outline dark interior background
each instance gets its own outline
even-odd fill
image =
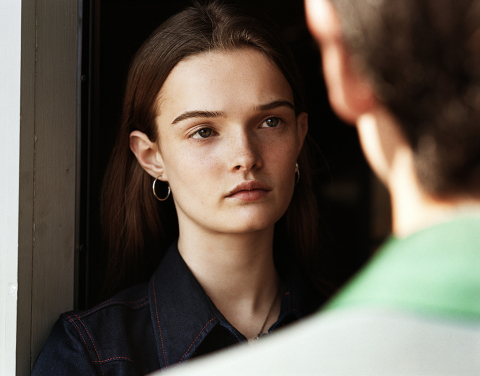
[[[133,55],[150,33],[163,21],[189,4],[191,0],[83,0],[83,7],[81,111],[81,151],[82,159],[80,241],[77,268],[76,308],[83,309],[98,303],[101,297],[99,293],[103,272],[99,201],[102,179],[114,143],[120,116],[123,90],[129,63]],[[294,53],[305,83],[309,113],[309,132],[318,146],[316,153],[319,207],[323,223],[319,229],[322,238],[323,251],[327,253],[336,282],[339,286],[358,269],[390,230],[388,197],[373,177],[361,152],[355,128],[342,123],[333,113],[328,103],[323,79],[320,73],[320,57],[318,49],[308,32],[304,17],[303,0],[242,0],[245,6],[257,8],[275,20]]]

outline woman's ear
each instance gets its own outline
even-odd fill
[[[298,136],[299,144],[298,153],[302,149],[303,145],[308,129],[308,115],[306,112],[302,112],[297,116],[296,120]]]
[[[344,44],[340,21],[334,7],[329,0],[306,0],[306,12],[309,29],[319,44],[321,51],[324,77],[331,106],[340,118],[349,123],[356,123],[359,116],[369,111],[376,100],[370,81],[360,73],[351,62],[351,58]]]
[[[139,131],[133,131],[130,135],[130,149],[135,155],[139,163],[146,172],[156,179],[161,175],[161,180],[165,181],[167,180],[165,175],[162,157],[157,144],[151,141],[150,140],[147,135]]]

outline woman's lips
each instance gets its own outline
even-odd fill
[[[255,190],[245,191],[240,191],[232,195],[228,196],[228,198],[232,198],[239,199],[243,201],[255,201],[259,200],[267,195],[268,192],[264,190],[260,190],[256,189]]]
[[[228,198],[234,198],[239,199],[243,201],[255,201],[260,199],[267,195],[267,194],[271,189],[264,183],[257,180],[252,180],[248,181],[245,181],[239,184],[230,191],[227,195]]]

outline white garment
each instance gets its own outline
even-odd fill
[[[263,338],[255,346],[240,345],[197,360],[193,359],[169,373],[173,376],[252,375],[448,375],[480,375],[480,322],[465,322],[430,319],[423,317],[384,310],[352,308],[321,313]]]

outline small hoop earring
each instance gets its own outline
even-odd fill
[[[168,183],[167,182],[168,188],[167,196],[164,198],[163,199],[158,197],[156,193],[155,186],[155,185],[157,181],[162,175],[159,175],[154,181],[152,187],[154,196],[160,201],[164,201],[168,199],[171,193],[171,189]]]
[[[295,166],[296,184],[297,183],[298,183],[300,178],[300,174],[298,162],[297,162]]]

